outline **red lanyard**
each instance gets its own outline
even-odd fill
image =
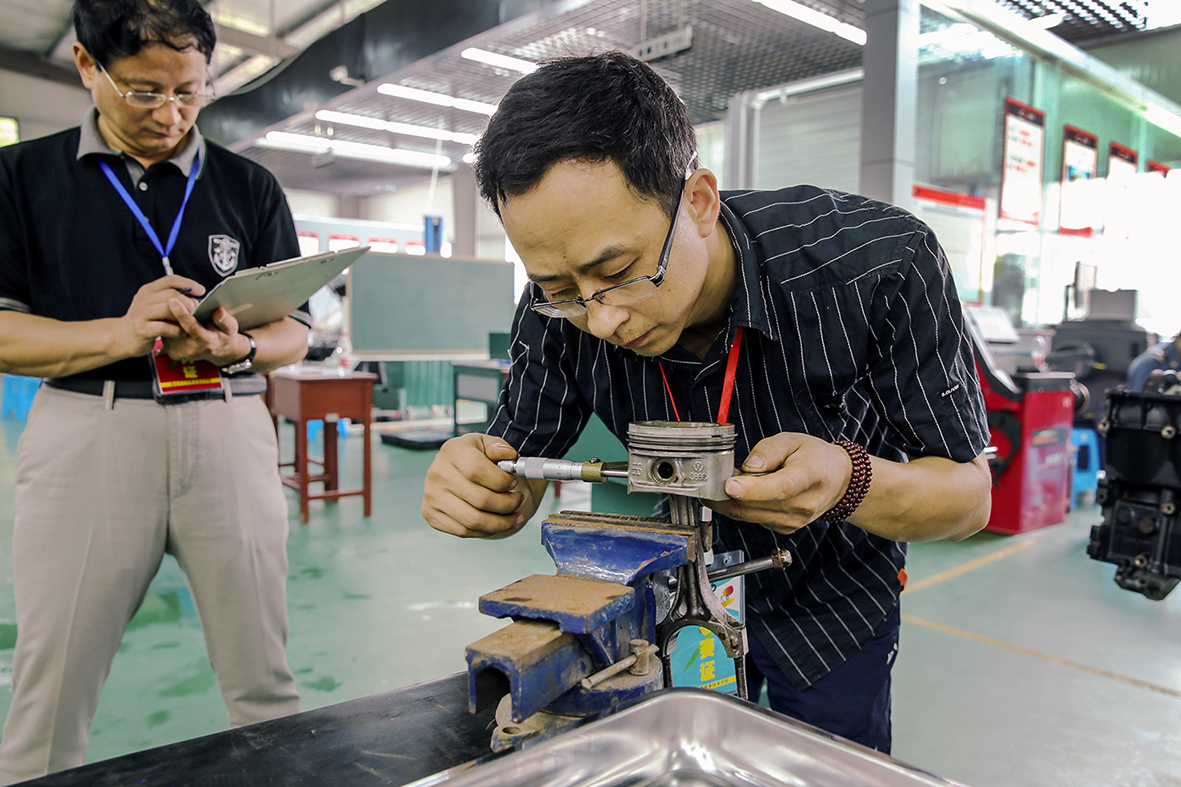
[[[727,423],[736,373],[737,364],[742,340],[743,328],[740,326],[736,328],[735,338],[729,351],[720,402],[717,423],[722,424]],[[662,364],[659,364],[666,389],[677,421],[681,420],[677,410],[674,397]]]

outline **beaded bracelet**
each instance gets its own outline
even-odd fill
[[[849,440],[839,439],[832,442],[848,453],[852,462],[852,471],[849,484],[843,496],[837,504],[819,517],[823,521],[833,524],[846,520],[858,507],[864,499],[869,489],[872,479],[872,466],[868,453],[864,447]]]

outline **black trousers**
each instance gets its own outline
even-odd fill
[[[755,636],[748,636],[750,650],[746,660],[748,696],[757,702],[765,680],[771,709],[887,754],[891,748],[891,670],[897,653],[900,624],[900,611],[897,605],[872,639],[847,661],[803,691],[796,688],[779,669],[768,651]]]

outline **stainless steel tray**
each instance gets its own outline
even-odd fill
[[[493,787],[781,787],[914,787],[918,785],[956,787],[954,783],[926,773],[867,748],[727,695],[696,689],[672,689],[658,693],[629,708],[527,748],[487,762],[455,768],[418,781],[407,787]]]

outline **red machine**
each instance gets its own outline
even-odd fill
[[[993,324],[984,324],[976,310],[969,308],[966,323],[972,336],[976,354],[976,364],[984,396],[991,436],[990,444],[998,451],[990,464],[993,477],[992,510],[987,530],[1007,534],[1016,534],[1063,521],[1070,506],[1071,464],[1071,431],[1076,399],[1072,386],[1074,375],[1068,372],[1018,372],[1011,374],[1000,368],[986,334],[994,341],[1003,340],[1005,333]],[[1010,323],[1008,329],[1015,341],[1017,335]]]

